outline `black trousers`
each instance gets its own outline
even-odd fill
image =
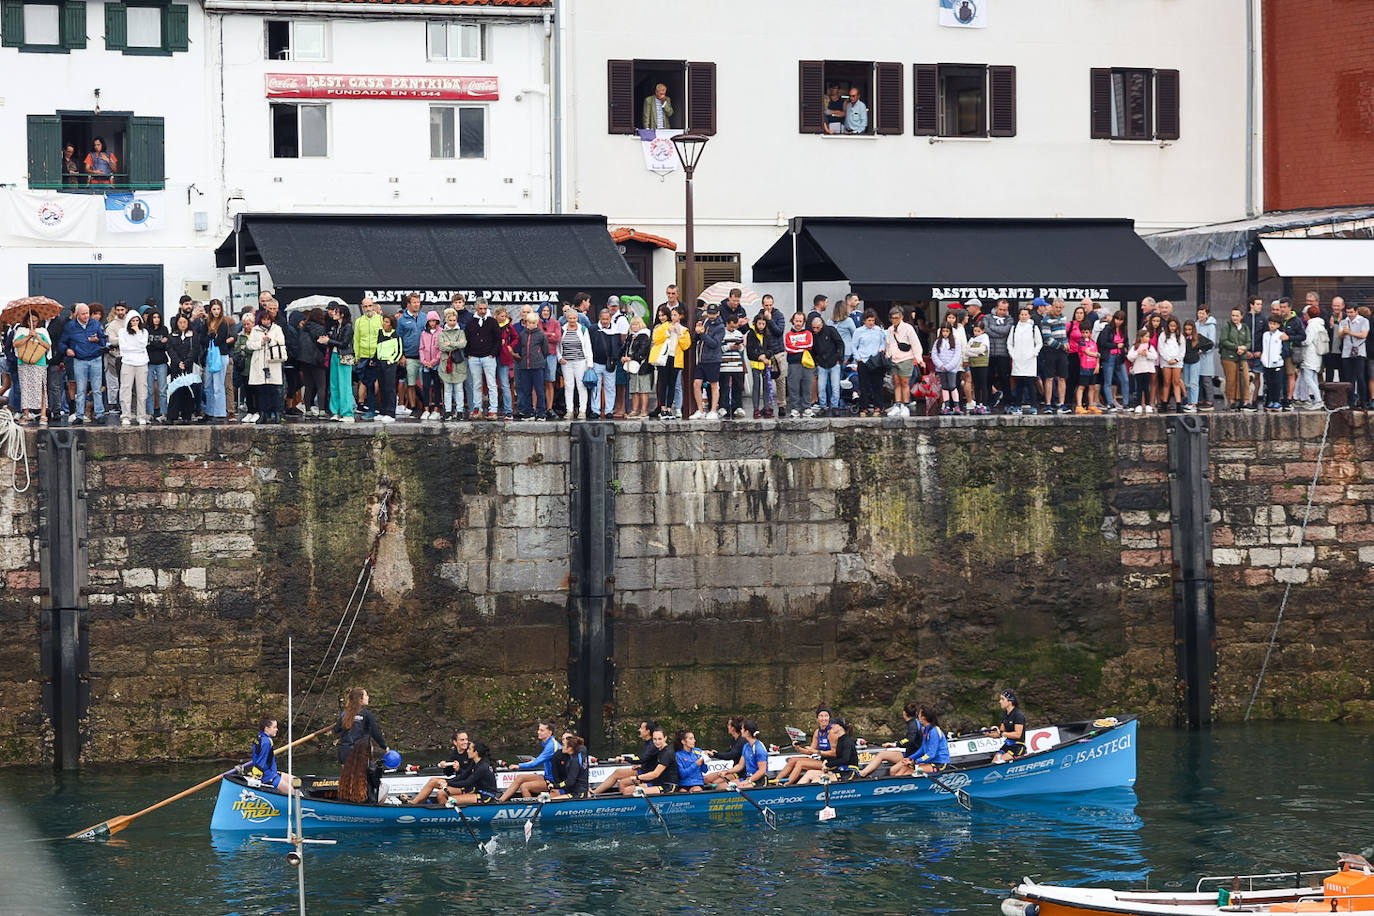
[[[991,385],[1006,398],[1010,396],[1012,386],[1011,375],[1011,357],[1007,355],[1000,356],[992,354],[989,358],[989,380]]]
[[[720,375],[720,409],[729,411],[743,408],[743,373],[723,372]]]
[[[394,417],[396,412],[397,390],[396,384],[398,364],[377,361],[373,370],[377,382],[378,394],[378,410],[381,415]],[[371,394],[372,389],[370,385],[367,393]]]
[[[659,410],[671,410],[674,405],[675,389],[678,373],[682,370],[670,365],[658,368],[656,392],[657,403]],[[690,392],[684,390],[684,401]]]
[[[881,407],[884,371],[869,369],[863,362],[858,365],[859,390],[859,401],[858,406],[860,410]]]
[[[302,406],[306,409],[316,405],[324,414],[329,412],[328,400],[329,396],[328,371],[324,366],[301,366],[300,370],[303,376],[304,386],[304,401]],[[249,389],[251,397],[251,386]]]

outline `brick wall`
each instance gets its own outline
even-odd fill
[[[1363,0],[1263,0],[1264,200],[1265,210],[1374,204],[1374,159],[1368,152],[1374,137],[1374,5]]]
[[[742,423],[728,435],[687,424],[618,427],[615,441],[617,722],[626,735],[641,714],[710,731],[727,711],[755,714],[771,729],[802,722],[808,705],[830,701],[879,737],[910,698],[941,704],[954,727],[987,719],[996,688],[1015,686],[1039,720],[1127,710],[1170,721],[1176,703],[1167,451],[1163,419],[960,422],[936,421]],[[344,686],[368,685],[392,742],[408,749],[438,745],[446,729],[463,722],[512,750],[526,744],[533,719],[567,712],[568,436],[540,428],[426,430],[411,426],[375,434],[363,428],[86,430],[91,539],[91,761],[240,753],[258,713],[285,707],[285,635],[296,637],[298,689],[319,664],[370,551],[377,557],[348,651],[314,719],[320,721]],[[1333,425],[1305,545],[1295,543],[1324,420],[1319,415],[1222,415],[1210,417],[1219,654],[1218,717],[1242,715],[1286,584],[1295,583],[1257,715],[1373,719],[1374,451],[1362,416]],[[0,615],[10,637],[0,649],[0,761],[33,763],[49,755],[37,661],[39,601],[35,494],[0,493]]]

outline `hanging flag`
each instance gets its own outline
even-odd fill
[[[678,168],[679,161],[671,138],[684,132],[679,129],[668,129],[660,130],[640,129],[638,132],[641,139],[646,168],[652,172],[663,173],[672,172]]]
[[[105,195],[106,230],[116,233],[151,231],[160,227],[165,199],[165,191],[138,191],[134,192],[112,192]]]
[[[974,28],[985,28],[987,24],[987,6],[990,0],[939,0],[940,25],[951,27]]]
[[[101,200],[98,195],[65,194],[55,191],[30,191],[12,187],[0,189],[0,232],[26,238],[77,243],[94,244],[96,240]]]

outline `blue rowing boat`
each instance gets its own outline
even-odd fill
[[[753,809],[749,799],[783,816],[795,812],[814,812],[826,807],[892,807],[920,803],[946,804],[954,801],[951,791],[964,790],[973,800],[1063,794],[1135,785],[1138,720],[1129,717],[1057,725],[1059,740],[1054,745],[1003,764],[974,763],[937,774],[940,785],[924,776],[857,779],[828,785],[769,786],[740,793],[728,790],[658,795],[649,799],[619,796],[543,801],[532,799],[476,804],[453,808],[344,802],[307,794],[302,803],[303,824],[308,833],[349,828],[381,828],[437,827],[464,830],[468,824],[519,827],[535,820],[557,824],[654,817],[649,801],[665,819],[713,817],[744,814]],[[215,831],[246,831],[287,832],[287,797],[236,776],[223,778],[210,827]]]

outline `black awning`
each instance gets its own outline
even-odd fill
[[[1145,297],[1183,298],[1187,284],[1135,233],[1133,221],[1122,219],[967,219],[801,217],[793,220],[803,281],[848,281],[856,294],[873,300],[982,299],[1024,300],[1040,296],[1076,299],[1086,296],[1106,301],[1137,301]],[[752,266],[754,283],[793,282],[793,236],[789,231]]]
[[[411,291],[420,293],[425,303],[447,303],[456,291],[470,299],[484,297],[494,305],[569,299],[582,290],[601,303],[610,294],[641,294],[644,288],[613,245],[604,217],[589,215],[346,215],[243,214],[236,229],[216,251],[216,266],[242,269],[252,264],[266,266],[280,302],[311,295],[333,296],[354,304],[367,295],[382,304],[400,304]]]

